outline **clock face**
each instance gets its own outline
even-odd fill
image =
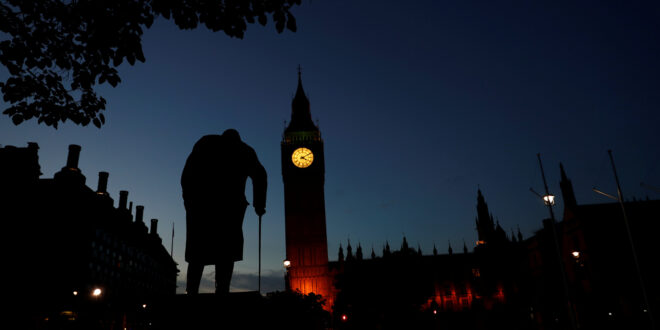
[[[302,147],[295,150],[292,155],[292,161],[294,165],[300,168],[304,168],[308,167],[312,164],[313,160],[313,155],[312,151],[306,148]]]

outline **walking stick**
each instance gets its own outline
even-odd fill
[[[258,290],[260,295],[261,293],[261,237],[262,219],[262,215],[259,215],[259,234],[258,232],[259,239],[258,237],[259,242],[258,251],[259,249],[258,256],[259,261],[258,264]]]

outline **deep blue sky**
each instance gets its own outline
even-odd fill
[[[281,261],[285,258],[283,195],[279,145],[296,86],[298,64],[303,67],[303,83],[325,140],[327,228],[330,258],[334,260],[340,242],[360,243],[368,256],[372,245],[379,255],[386,240],[397,249],[404,233],[411,244],[430,254],[435,243],[444,254],[449,240],[457,252],[466,241],[471,250],[476,240],[474,225],[477,186],[482,189],[491,211],[507,231],[519,227],[526,238],[539,228],[548,211],[528,189],[544,190],[536,155],[541,152],[551,192],[560,195],[558,163],[562,161],[574,185],[579,204],[609,201],[591,191],[593,186],[615,195],[616,189],[606,150],[613,150],[625,196],[660,198],[659,192],[640,187],[640,181],[660,188],[660,9],[657,2],[605,1],[429,1],[306,1],[294,10],[299,32],[277,34],[272,24],[250,26],[243,41],[201,29],[180,32],[171,21],[159,20],[142,36],[146,63],[120,66],[121,85],[101,88],[108,101],[105,126],[101,129],[64,124],[57,130],[30,121],[15,127],[7,116],[0,117],[0,144],[23,146],[29,141],[39,142],[43,177],[50,177],[65,164],[68,144],[82,145],[80,165],[90,187],[96,188],[98,171],[110,171],[109,192],[117,200],[119,190],[130,190],[129,199],[145,206],[145,218],[160,218],[160,234],[169,250],[172,221],[176,224],[174,253],[184,279],[185,216],[179,184],[180,172],[193,145],[199,137],[235,127],[258,154],[270,177],[263,238],[264,292],[283,288]],[[234,272],[234,289],[256,289],[257,218],[251,208],[245,218],[245,256]],[[0,78],[7,79],[3,67]],[[560,199],[557,214],[563,209]]]

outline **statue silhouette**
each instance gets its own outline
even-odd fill
[[[182,191],[186,213],[186,244],[185,259],[188,263],[187,290],[188,294],[198,294],[204,265],[216,265],[216,293],[228,293],[234,262],[243,259],[243,242],[242,223],[248,203],[245,196],[246,177],[250,177],[253,185],[253,200],[255,212],[260,216],[265,213],[267,178],[266,171],[260,163],[254,150],[242,141],[238,132],[233,129],[228,129],[221,135],[206,135],[197,142],[187,160],[181,178]]]

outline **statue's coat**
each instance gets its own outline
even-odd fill
[[[254,150],[242,141],[236,132],[235,136],[226,133],[222,135],[206,135],[197,142],[187,160],[181,178],[187,225],[185,261],[200,264],[209,265],[228,260],[238,261],[243,259],[243,240],[242,225],[245,212],[248,203],[245,196],[245,185],[249,176],[253,184],[253,202],[256,209],[265,209],[267,181],[266,171],[260,163]]]

